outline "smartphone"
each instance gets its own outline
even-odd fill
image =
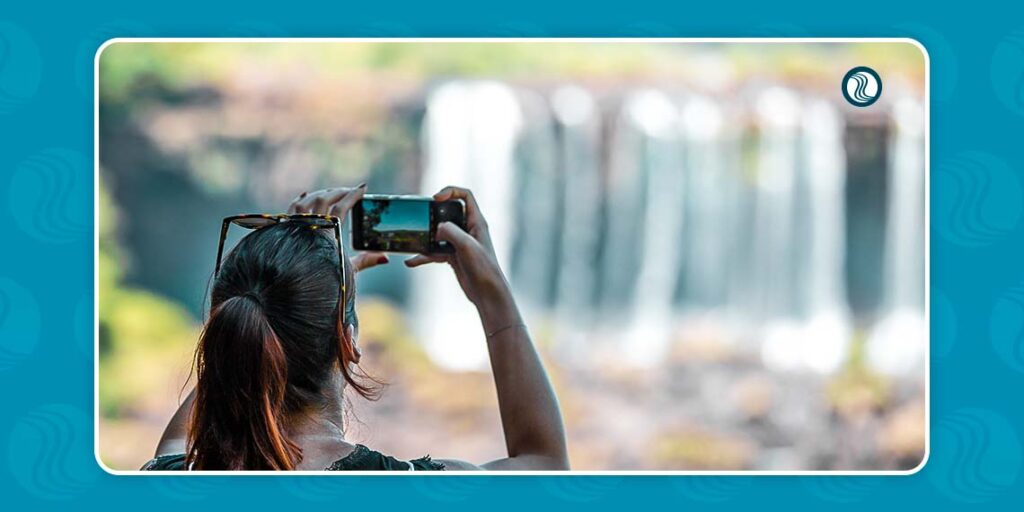
[[[454,247],[447,242],[436,238],[437,226],[443,222],[452,222],[466,230],[464,205],[460,200],[435,201],[428,197],[389,195],[366,195],[352,210],[352,243],[355,250],[433,254],[454,252]]]

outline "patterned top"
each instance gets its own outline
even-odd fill
[[[429,455],[416,459],[407,461],[394,458],[370,449],[363,445],[357,444],[352,452],[342,458],[337,460],[324,470],[329,471],[441,471],[445,469],[444,464],[433,461]],[[185,470],[185,454],[172,454],[159,456],[147,462],[140,470],[147,471],[166,470],[175,471]]]

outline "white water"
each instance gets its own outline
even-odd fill
[[[835,104],[779,87],[764,88],[754,99],[750,114],[757,127],[753,159],[742,157],[736,120],[746,115],[702,95],[672,95],[657,89],[629,90],[613,110],[584,88],[566,85],[545,93],[519,91],[492,81],[456,81],[440,86],[429,95],[423,138],[426,157],[421,193],[431,194],[449,183],[473,188],[486,214],[501,267],[505,269],[535,336],[552,341],[558,355],[576,360],[604,353],[628,364],[647,366],[663,360],[694,318],[711,318],[721,342],[747,339],[771,369],[834,373],[848,357],[853,323],[845,297],[846,230],[844,121]],[[922,179],[920,107],[900,102],[895,115],[897,130],[891,146],[890,203],[886,261],[885,317],[869,340],[869,362],[882,371],[901,374],[920,363],[924,337],[922,307]],[[415,329],[433,360],[454,370],[485,367],[486,349],[477,317],[446,266],[416,270],[412,304]]]
[[[564,208],[559,228],[562,235],[560,257],[558,263],[555,310],[555,337],[564,341],[560,351],[571,356],[586,352],[586,344],[591,338],[590,330],[596,317],[594,305],[597,282],[595,267],[597,263],[599,212],[602,190],[599,164],[600,136],[600,113],[593,97],[585,89],[574,86],[563,86],[555,91],[551,100],[551,107],[562,131],[561,142],[556,155],[556,164],[562,168],[563,184],[560,200]]]
[[[503,268],[509,268],[509,252],[512,242],[514,195],[509,193],[513,183],[513,153],[522,122],[522,114],[513,90],[498,82],[452,82],[441,86],[429,96],[423,138],[426,160],[420,192],[430,196],[445,186],[454,185],[470,188],[484,209],[499,262]],[[432,264],[413,272],[413,327],[432,359],[444,366],[454,369],[475,369],[484,366],[487,360],[486,346],[476,311],[464,296],[450,268],[442,264]]]
[[[867,352],[869,364],[878,371],[892,375],[899,375],[923,368],[927,349],[927,327],[923,313],[924,261],[923,207],[924,195],[924,156],[922,152],[924,132],[924,108],[915,100],[905,98],[894,102],[893,117],[895,131],[891,141],[889,193],[885,263],[885,309],[889,312],[874,329],[868,341]]]

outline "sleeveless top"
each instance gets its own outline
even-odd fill
[[[407,461],[384,455],[358,443],[352,452],[342,458],[337,460],[324,470],[329,471],[440,471],[445,469],[444,464],[433,461],[429,455],[421,458]],[[175,471],[185,470],[185,454],[172,454],[159,456],[147,462],[140,470],[146,471],[167,470]]]

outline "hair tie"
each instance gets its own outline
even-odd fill
[[[248,291],[238,296],[243,298],[247,298],[251,300],[261,307],[263,306],[263,302],[261,296],[254,291]]]

